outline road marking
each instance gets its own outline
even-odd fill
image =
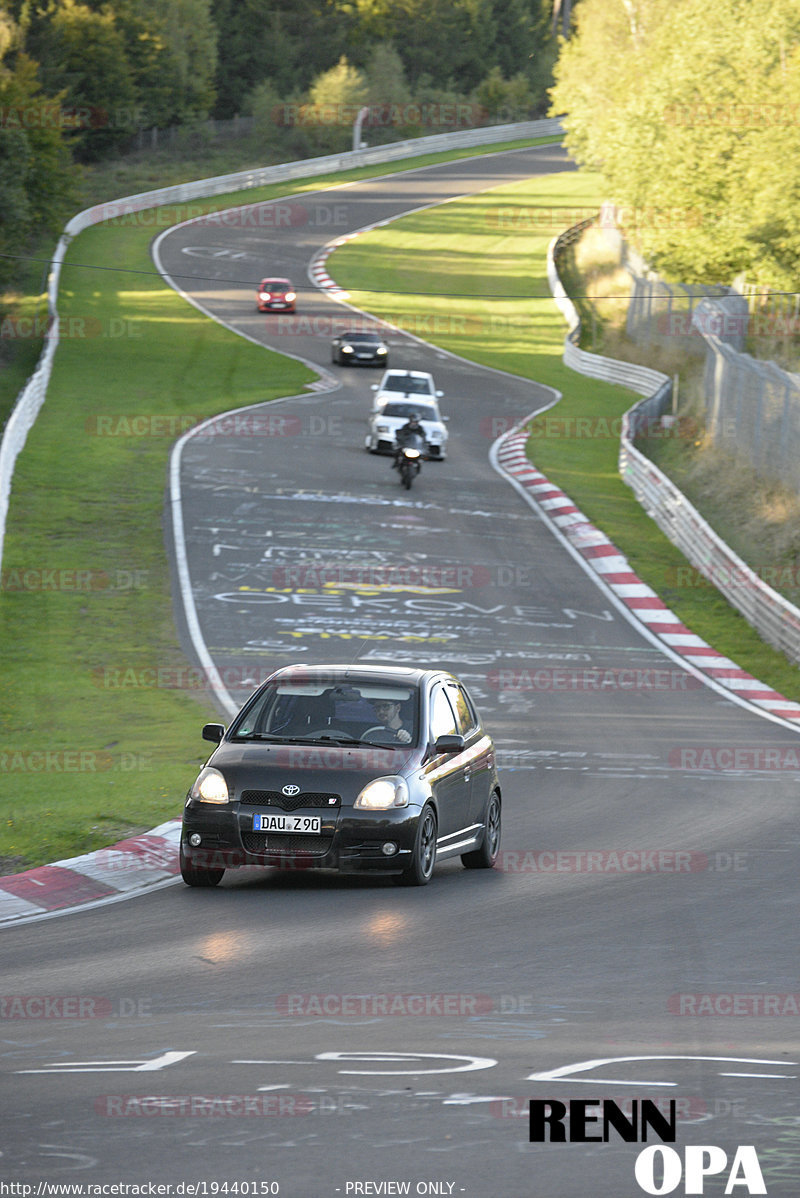
[[[114,1061],[97,1061],[77,1062],[60,1064],[56,1063],[37,1069],[30,1069],[15,1071],[22,1074],[127,1071],[153,1071],[162,1069],[195,1054],[196,1050],[189,1051],[168,1051],[151,1060],[142,1062],[128,1060]]]
[[[620,1057],[602,1058],[574,1063],[548,1071],[531,1074],[525,1079],[531,1081],[563,1082],[589,1084],[606,1084],[640,1086],[674,1087],[678,1083],[647,1080],[643,1081],[614,1078],[586,1078],[574,1076],[578,1073],[586,1072],[595,1068],[611,1064],[644,1061],[710,1061],[767,1065],[796,1065],[798,1062],[745,1058],[687,1055],[637,1055]],[[763,1076],[785,1077],[789,1080],[793,1075],[763,1075],[747,1073],[737,1074],[719,1073],[720,1076],[758,1077]]]

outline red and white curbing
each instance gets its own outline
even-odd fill
[[[111,847],[16,874],[0,877],[0,926],[24,923],[56,915],[103,905],[129,897],[133,893],[140,893],[172,884],[179,873],[178,855],[181,821],[175,818],[142,835],[122,841]]]
[[[316,286],[330,295],[345,299],[349,298],[349,293],[338,285],[327,272],[325,264],[331,253],[359,235],[364,230],[360,230],[342,237],[325,245],[313,259],[308,269],[309,278]]]
[[[651,588],[633,572],[627,560],[605,534],[592,525],[569,497],[532,465],[525,452],[528,434],[525,430],[513,430],[502,439],[494,455],[499,470],[524,489],[546,520],[556,528],[602,582],[631,614],[646,625],[651,636],[719,687],[775,717],[800,724],[800,704],[790,701],[721,655],[682,623]]]

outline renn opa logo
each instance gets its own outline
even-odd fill
[[[635,1160],[634,1175],[640,1189],[647,1195],[669,1195],[675,1193],[682,1182],[684,1195],[703,1195],[705,1178],[728,1174],[724,1194],[741,1193],[764,1196],[767,1192],[755,1149],[752,1145],[738,1146],[729,1167],[726,1151],[714,1145],[686,1145],[683,1157],[673,1148],[666,1146],[676,1141],[676,1102],[672,1100],[666,1115],[653,1100],[632,1100],[627,1112],[614,1101],[594,1099],[562,1101],[542,1099],[529,1101],[529,1141],[539,1143],[608,1143],[612,1131],[625,1143],[647,1143],[649,1133],[662,1142],[643,1149]],[[600,1107],[599,1113],[588,1109]]]

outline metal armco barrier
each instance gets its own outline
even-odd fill
[[[553,298],[570,326],[564,342],[563,362],[578,373],[624,386],[647,396],[624,413],[619,452],[619,472],[647,512],[699,573],[719,590],[769,644],[783,652],[793,662],[800,663],[800,610],[778,593],[728,547],[669,478],[633,444],[636,435],[659,421],[671,403],[671,381],[661,372],[592,354],[577,347],[581,321],[561,282],[556,263],[560,251],[575,235],[570,229],[548,246],[548,279]]]
[[[405,158],[510,141],[561,135],[563,128],[558,117],[539,120],[459,131],[392,143],[381,146],[239,172],[137,194],[94,206],[77,214],[66,224],[52,257],[47,290],[49,325],[46,344],[34,373],[19,395],[0,442],[0,559],[1,563],[12,478],[16,460],[45,400],[59,338],[57,304],[60,270],[69,242],[80,232],[103,221],[161,205],[183,203],[305,177],[328,174],[372,164],[389,163]]]

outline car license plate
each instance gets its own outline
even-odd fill
[[[321,834],[321,817],[286,814],[263,814],[255,813],[253,827],[255,831],[279,833]]]

